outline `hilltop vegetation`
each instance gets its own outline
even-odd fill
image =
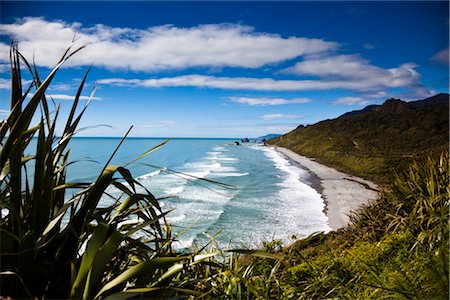
[[[46,100],[46,91],[61,65],[81,49],[67,50],[60,62],[42,82],[36,68],[31,67],[13,45],[11,49],[11,113],[0,125],[0,204],[2,211],[0,218],[0,289],[1,295],[21,299],[295,299],[349,298],[354,299],[407,298],[448,299],[448,275],[449,160],[447,151],[438,159],[429,158],[413,163],[404,175],[396,176],[389,188],[385,189],[378,200],[360,209],[352,218],[353,225],[329,234],[319,233],[283,249],[279,241],[267,241],[261,250],[237,250],[225,252],[215,246],[214,236],[209,244],[190,253],[177,253],[172,247],[175,239],[157,198],[137,181],[126,167],[109,165],[109,159],[95,182],[66,182],[68,166],[72,163],[68,146],[87,107],[76,114],[79,100],[87,75],[82,80],[61,136],[57,136],[55,132],[59,109]],[[439,133],[431,153],[438,152],[442,143],[441,128],[425,114],[424,119],[430,121],[429,132],[435,128]],[[22,92],[21,64],[33,75],[33,85]],[[350,118],[348,133],[358,125],[354,118],[371,112],[366,111],[343,116],[342,128]],[[410,112],[410,106],[393,101],[393,111]],[[33,136],[37,137],[34,155],[25,154]],[[111,206],[99,206],[103,196],[112,197]],[[116,198],[108,192],[109,187],[118,189],[124,193]],[[430,136],[424,143],[417,142],[417,148],[424,150],[434,136]],[[160,148],[164,143],[145,152],[133,162]],[[28,101],[27,96],[33,86],[37,89]],[[421,110],[429,105],[421,103],[413,109]],[[32,124],[35,115],[40,117],[37,124]],[[34,177],[26,171],[34,168]],[[334,139],[328,149],[333,149]],[[408,135],[414,136],[407,127]],[[434,113],[440,113],[436,107]]]
[[[429,158],[413,163],[404,174],[397,176],[394,182],[383,192],[378,200],[359,210],[352,218],[353,224],[347,228],[326,234],[320,233],[299,241],[283,250],[277,242],[265,243],[265,251],[273,254],[272,258],[262,257],[229,260],[229,269],[215,275],[212,280],[206,281],[202,288],[211,294],[228,299],[406,299],[448,299],[449,278],[448,267],[448,244],[449,190],[448,153],[446,152],[437,160]]]
[[[386,183],[392,180],[394,172],[401,172],[415,159],[427,155],[436,156],[448,148],[449,94],[440,94],[427,99],[408,103],[397,99],[389,99],[382,105],[373,105],[359,111],[350,112],[335,119],[322,121],[310,126],[300,126],[294,130],[280,137],[269,140],[269,143],[288,148],[302,155],[313,157],[318,161],[349,173],[381,183]]]

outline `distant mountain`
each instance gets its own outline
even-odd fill
[[[414,107],[419,107],[436,105],[448,103],[449,99],[449,94],[441,93],[424,100],[413,101],[411,102],[406,102],[410,105]],[[392,98],[387,100],[383,105],[370,105],[361,110],[357,110],[345,113],[340,117],[344,117],[372,111],[382,106],[395,106],[395,102],[400,104],[405,102],[398,99],[394,99]]]
[[[449,94],[444,93],[440,93],[432,97],[422,100],[417,101],[409,102],[409,104],[415,107],[431,106],[443,104],[447,104],[448,106],[449,100]]]
[[[344,171],[382,183],[388,180],[392,173],[392,170],[401,171],[410,161],[414,157],[426,154],[436,155],[449,146],[449,94],[440,94],[420,101],[406,102],[399,99],[388,99],[381,105],[370,105],[361,110],[349,112],[335,119],[322,121],[310,126],[300,126],[294,130],[280,137],[270,140],[269,143],[285,147],[305,156],[314,157],[319,161]]]
[[[266,134],[268,135],[261,136],[256,139],[270,139],[278,137],[283,135],[281,134]]]

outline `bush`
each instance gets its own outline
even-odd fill
[[[94,183],[66,182],[68,165],[75,163],[70,161],[68,145],[74,134],[87,106],[76,116],[79,99],[89,71],[85,75],[79,87],[61,136],[57,136],[55,130],[58,121],[59,107],[50,108],[45,94],[59,68],[73,55],[84,47],[73,50],[69,48],[49,75],[42,82],[35,66],[31,66],[13,44],[10,51],[11,63],[11,110],[9,116],[0,125],[0,148],[0,203],[2,211],[0,222],[1,235],[0,280],[1,295],[15,298],[80,299],[102,298],[111,294],[125,298],[144,293],[157,292],[176,287],[172,279],[189,266],[207,259],[211,254],[196,256],[192,254],[178,255],[173,251],[170,227],[165,220],[166,213],[162,211],[157,199],[134,179],[129,170],[122,166],[109,165],[110,158]],[[33,83],[23,92],[21,78],[21,65],[26,67],[33,77]],[[103,197],[113,197],[113,204],[105,207],[98,205]],[[122,194],[115,198],[106,192],[111,187],[120,190]],[[25,149],[30,152],[31,140],[36,137],[36,146],[32,155],[25,154]],[[143,153],[138,159],[161,147],[164,143]],[[31,125],[34,117],[40,121],[35,125]],[[30,92],[33,87],[37,90],[31,96]]]

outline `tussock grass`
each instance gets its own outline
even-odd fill
[[[88,105],[78,110],[79,100],[89,71],[84,75],[67,118],[63,123],[64,132],[58,137],[56,133],[60,108],[48,100],[45,94],[59,68],[69,59],[83,48],[69,48],[46,78],[42,80],[36,67],[29,64],[13,44],[10,51],[11,65],[11,112],[0,127],[0,204],[2,211],[0,222],[0,242],[1,246],[0,269],[0,295],[21,299],[82,299],[122,299],[143,294],[175,290],[178,285],[171,280],[186,267],[206,260],[214,254],[176,254],[172,248],[171,230],[157,199],[135,179],[125,166],[108,165],[123,140],[117,146],[95,182],[67,182],[67,167],[74,162],[70,161],[70,151],[67,147],[71,139],[77,132],[77,127]],[[23,91],[20,68],[24,66],[33,78],[33,82]],[[99,207],[99,203],[103,196],[113,197],[112,205]],[[106,192],[110,186],[121,191],[121,195],[115,198]],[[163,146],[165,142],[142,153],[134,162]],[[29,153],[33,136],[37,139],[32,155],[25,154],[25,148]],[[32,89],[36,89],[31,97],[27,97]],[[29,175],[30,167],[34,169],[33,176]],[[184,293],[195,293],[185,289]],[[36,119],[40,120],[35,124],[31,123]]]
[[[391,100],[371,111],[367,111],[354,114],[347,114],[335,119],[325,120],[312,125],[301,126],[283,136],[268,140],[268,143],[288,148],[299,154],[314,158],[318,161],[342,171],[382,184],[388,184],[395,180],[394,172],[401,173],[405,171],[410,163],[416,159],[427,156],[439,157],[440,153],[449,147],[449,94],[441,94],[424,101],[420,105]]]
[[[448,299],[448,288],[449,154],[445,151],[439,159],[415,160],[404,173],[400,173],[382,193],[379,199],[358,210],[351,218],[352,225],[336,232],[315,234],[286,248],[281,248],[279,241],[265,242],[261,250],[238,249],[226,252],[219,248],[212,236],[209,244],[192,253],[177,254],[172,248],[173,237],[157,198],[137,182],[126,167],[106,164],[96,180],[90,183],[67,182],[67,167],[71,164],[68,146],[87,107],[76,114],[79,100],[87,75],[82,80],[61,136],[55,134],[60,109],[47,100],[45,92],[61,65],[80,50],[69,48],[56,66],[45,79],[41,80],[36,68],[28,63],[13,44],[11,50],[11,113],[0,126],[0,204],[2,211],[0,219],[0,290],[2,295],[20,299],[126,299],[130,298],[217,299],[320,299],[332,298],[373,299],[387,298]],[[109,187],[114,187],[122,192],[109,207],[99,207],[99,203]],[[33,75],[33,83],[23,91],[21,76],[21,64]],[[33,136],[38,138],[33,156],[24,154]],[[143,152],[137,160],[156,150],[165,143]],[[32,97],[26,98],[32,88],[36,89]],[[29,176],[29,169],[34,167],[34,176]],[[39,122],[32,124],[37,115]]]
[[[368,299],[448,299],[448,267],[449,173],[448,152],[444,152],[438,160],[430,158],[412,163],[406,172],[396,176],[396,181],[384,190],[380,198],[357,211],[352,217],[353,224],[347,228],[326,234],[317,233],[286,248],[273,253],[271,258],[255,255],[245,259],[234,257],[229,260],[227,268],[209,281],[207,290],[218,297],[236,299],[325,299],[329,298]],[[266,251],[270,253],[276,243],[266,245]],[[234,254],[240,255],[246,252]]]

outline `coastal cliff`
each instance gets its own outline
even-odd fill
[[[372,105],[360,110],[347,113],[335,119],[321,121],[315,124],[306,126],[300,125],[294,130],[282,136],[271,139],[267,143],[290,149],[298,154],[313,158],[322,163],[348,173],[381,183],[386,183],[391,180],[394,172],[402,172],[412,160],[426,155],[437,156],[444,150],[448,148],[449,125],[449,94],[440,94],[420,101],[407,102],[397,99],[388,99],[381,105]]]

